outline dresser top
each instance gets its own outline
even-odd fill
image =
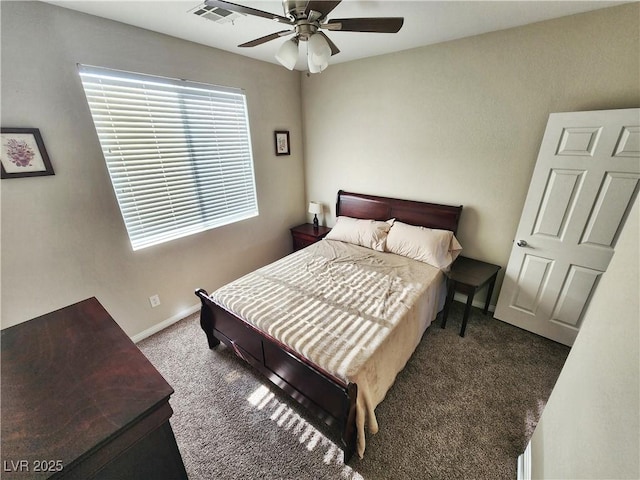
[[[94,297],[1,331],[1,341],[2,461],[28,461],[30,466],[42,460],[60,461],[67,465],[167,399],[174,392],[170,386]]]

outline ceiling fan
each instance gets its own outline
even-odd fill
[[[293,38],[283,43],[276,55],[276,59],[289,70],[293,70],[298,58],[298,49],[300,41],[307,42],[307,60],[310,73],[318,73],[326,69],[330,57],[341,51],[321,29],[332,31],[367,32],[380,33],[397,33],[403,25],[404,17],[357,18],[335,19],[327,20],[327,16],[340,4],[342,0],[282,0],[285,16],[279,15],[221,0],[204,0],[207,6],[220,8],[234,12],[266,18],[294,28],[280,31],[239,45],[239,47],[253,47],[285,36],[294,35]]]

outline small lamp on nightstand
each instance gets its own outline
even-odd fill
[[[314,215],[313,223],[314,229],[317,229],[319,225],[319,220],[318,222],[317,214],[323,213],[322,212],[322,206],[320,203],[311,201],[309,204],[308,211],[309,213],[313,213]]]

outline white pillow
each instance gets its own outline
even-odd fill
[[[339,216],[336,221],[336,224],[325,238],[354,244],[380,251],[385,251],[385,245],[388,231],[391,227],[390,223],[379,221],[351,218],[352,217]]]
[[[388,233],[386,244],[386,251],[424,262],[441,269],[446,269],[455,260],[463,249],[451,231],[409,225],[396,220]]]

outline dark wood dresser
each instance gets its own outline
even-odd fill
[[[95,298],[86,300],[1,331],[1,451],[3,479],[57,478],[76,479],[186,479],[187,475],[169,421],[173,412],[168,402],[173,390],[170,386]]]

